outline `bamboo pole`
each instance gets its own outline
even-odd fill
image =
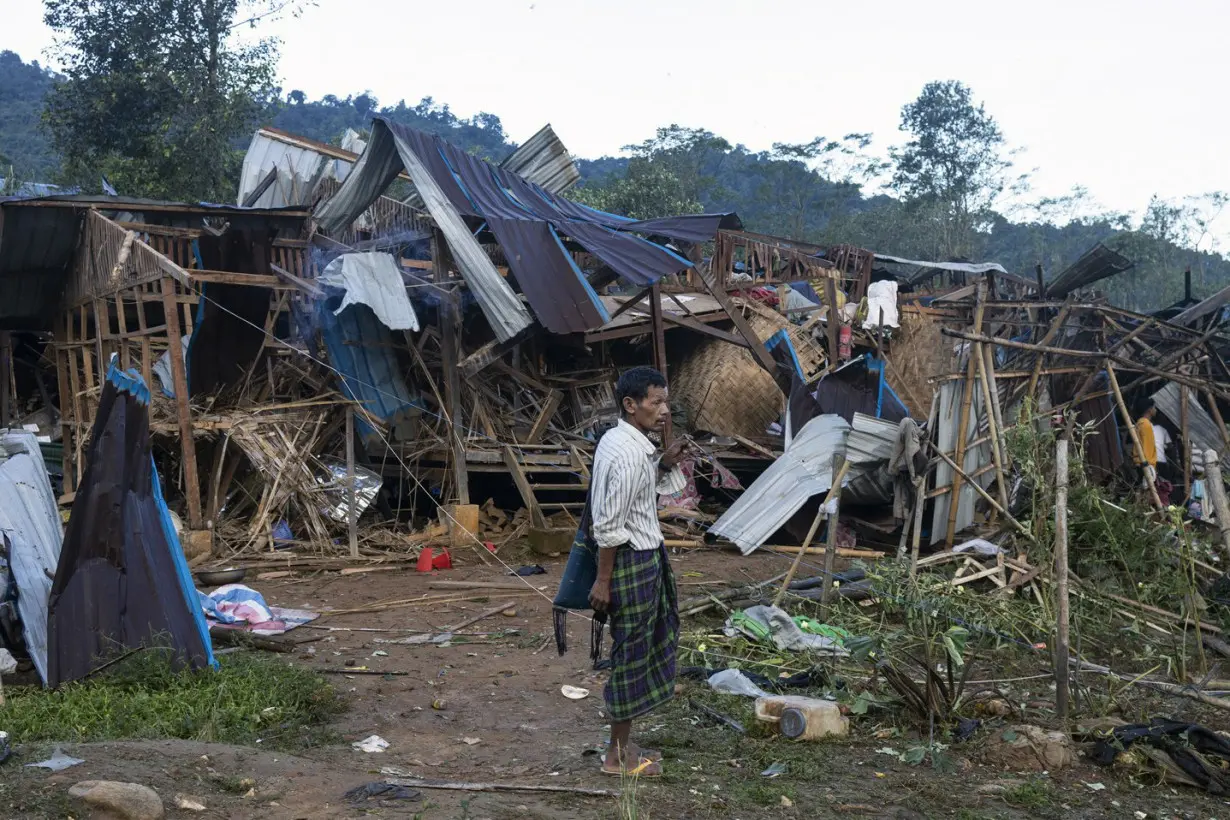
[[[1112,363],[1108,360],[1105,365],[1108,374],[1108,378],[1119,409],[1136,453],[1141,457],[1143,466],[1143,448],[1134,424],[1125,402]],[[1154,482],[1147,480],[1148,489],[1152,500],[1157,509],[1161,510],[1163,507]]]
[[[355,468],[354,419],[354,405],[347,405],[345,420],[347,484],[347,516],[350,558],[359,558],[359,551],[357,531],[357,494]]]
[[[809,547],[817,532],[824,515],[824,510],[830,499],[837,493],[848,470],[848,464],[841,458],[840,469],[836,469],[839,456],[835,456],[833,478],[832,483],[826,496],[817,511],[816,515],[804,541],[787,573],[782,585],[775,597],[772,606],[778,607],[790,584],[793,580],[803,556],[807,553]]]
[[[1223,440],[1227,447],[1230,448],[1230,433],[1227,429],[1218,405],[1216,399],[1211,392],[1206,389],[1204,392],[1214,419],[1217,424]]]
[[[1071,310],[1071,304],[1067,303],[1060,310],[1052,322],[1047,331],[1038,344],[1047,345],[1052,342],[1065,321]],[[1032,399],[1036,397],[1037,385],[1044,366],[1045,354],[1038,353],[1026,390],[1026,395]]]
[[[985,372],[988,381],[991,400],[991,407],[999,432],[1001,456],[1004,458],[1003,469],[1008,470],[1012,463],[1012,458],[1007,448],[1006,435],[1006,427],[998,387],[998,375],[995,367],[993,346],[984,344],[983,348]]]
[[[826,532],[826,546],[824,562],[824,577],[825,583],[822,589],[822,605],[827,606],[831,598],[833,586],[833,580],[837,550],[837,533],[838,529],[841,488],[841,483],[837,480],[830,490],[830,496],[834,509],[828,520],[828,524]],[[847,467],[846,461],[843,455],[838,454],[833,456],[833,475],[843,477]]]
[[[1068,563],[1068,439],[1062,436],[1056,443],[1056,465],[1055,554],[1057,632],[1055,651],[1056,704],[1058,716],[1061,721],[1067,721],[1070,696],[1068,656],[1069,658],[1069,629],[1070,625]]]
[[[1184,385],[1180,385],[1180,442],[1182,449],[1181,455],[1183,471],[1184,493],[1184,498],[1190,498],[1191,492],[1191,452],[1189,428],[1189,405],[1190,389]]]
[[[917,478],[915,484],[915,506],[913,512],[913,526],[911,552],[910,578],[916,577],[919,556],[924,502],[925,475]]]
[[[931,444],[931,449],[947,462],[954,472],[964,477],[965,481],[971,485],[973,489],[1010,523],[1020,533],[1031,541],[1035,541],[1033,534],[1004,508],[974,480],[959,467],[950,457],[938,450],[935,446]]]
[[[973,354],[976,361],[978,377],[983,399],[984,413],[987,418],[992,457],[996,476],[998,493],[1001,505],[1007,510],[1009,504],[1007,494],[1007,484],[1004,472],[1004,462],[1002,450],[1003,443],[1001,439],[999,426],[992,408],[992,394],[988,377],[983,344],[975,342]]]
[[[974,386],[978,365],[978,348],[971,344],[968,359],[966,376],[962,389],[962,401],[956,441],[956,464],[964,466],[964,461]],[[950,495],[946,536],[946,543],[951,546],[954,540],[960,497],[961,483],[965,475],[959,467],[952,479],[952,490]],[[972,327],[973,335],[982,339],[981,333],[986,295],[985,281],[979,283],[977,290],[976,304]]]
[[[1220,457],[1215,450],[1209,449],[1204,452],[1204,462],[1206,481],[1207,486],[1214,505],[1218,529],[1227,557],[1230,558],[1230,503],[1228,503],[1220,465]]]
[[[942,335],[965,340],[992,343],[1002,347],[1025,350],[1036,351],[1082,359],[1099,359],[1109,361],[1132,371],[1139,371],[1154,377],[1186,385],[1198,389],[1213,389],[1206,380],[1200,380],[1187,375],[1174,372],[1166,372],[1117,356],[1110,356],[1103,352],[1047,347],[1006,339],[997,339],[941,326],[940,330]],[[1230,394],[1218,389],[1215,393],[1230,401]]]

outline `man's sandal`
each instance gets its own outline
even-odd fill
[[[661,763],[642,756],[638,761],[637,765],[628,770],[623,766],[613,769],[608,767],[605,762],[600,768],[602,774],[610,776],[625,776],[643,778],[656,778],[662,775]]]

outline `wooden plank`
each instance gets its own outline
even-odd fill
[[[121,368],[126,370],[132,367],[130,347],[130,338],[128,334],[127,318],[125,314],[125,306],[122,291],[115,294],[115,306],[119,333],[118,340]]]
[[[533,325],[525,329],[510,339],[503,341],[494,340],[480,347],[461,361],[458,367],[462,375],[471,378],[543,329],[538,325]]]
[[[189,529],[199,530],[203,528],[202,503],[189,397],[185,362],[181,353],[181,336],[178,309],[179,305],[174,299],[176,280],[169,276],[161,280],[168,334],[169,355],[177,413],[183,460]]]
[[[286,284],[280,276],[194,269],[189,272],[194,282],[201,283],[213,283],[275,288],[282,289],[295,286]]]
[[[701,280],[712,297],[718,302],[734,324],[739,333],[748,344],[755,360],[771,375],[776,373],[776,363],[738,307],[733,302],[723,288],[713,282],[711,272],[699,271]]]
[[[347,485],[347,514],[350,557],[358,559],[359,553],[357,530],[357,491],[355,474],[354,415],[354,406],[348,404],[345,417]]]
[[[61,437],[63,455],[62,464],[64,487],[65,492],[74,492],[76,487],[73,465],[74,424],[75,420],[72,414],[72,402],[69,397],[68,367],[67,363],[68,353],[59,346],[65,338],[64,322],[62,314],[56,323],[54,338],[56,343],[53,347],[56,367],[58,388],[58,406],[60,417]]]
[[[540,442],[551,420],[554,416],[563,400],[564,392],[557,390],[552,390],[542,408],[526,440],[527,444],[536,444]]]
[[[270,267],[279,278],[302,292],[315,298],[324,298],[325,292],[313,283],[297,276],[275,264],[271,264]]]
[[[653,283],[649,299],[650,305],[654,366],[663,377],[667,377],[667,371],[668,367],[666,355],[660,283]],[[672,419],[668,414],[663,432],[663,444],[669,444],[672,438]]]
[[[503,457],[505,465],[512,476],[515,484],[529,513],[532,525],[537,529],[547,529],[547,522],[526,475],[511,446],[506,445],[503,449]]]

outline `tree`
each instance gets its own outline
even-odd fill
[[[268,0],[47,0],[45,22],[57,33],[56,53],[68,71],[48,97],[44,117],[54,146],[62,157],[66,180],[94,189],[104,173],[121,192],[170,199],[228,201],[234,197],[234,181],[242,156],[237,147],[257,123],[262,112],[275,102],[274,68],[278,45],[270,37],[241,42],[235,34],[238,27],[255,28],[264,20],[288,10],[297,14],[301,6]]]
[[[624,146],[634,157],[655,163],[664,168],[679,186],[679,192],[688,203],[702,203],[708,198],[722,198],[722,192],[716,180],[732,147],[728,141],[705,129],[685,128],[673,123],[670,127],[658,128],[654,137],[640,144]]]
[[[942,230],[942,251],[949,256],[965,256],[972,248],[975,231],[988,225],[996,202],[1009,186],[1008,173],[1013,164],[1004,156],[1004,138],[998,125],[982,104],[975,105],[971,90],[959,81],[929,82],[915,101],[904,106],[901,113],[901,129],[910,135],[909,142],[892,153],[897,165],[892,180],[892,187],[907,200],[925,208]]]
[[[664,164],[639,157],[630,160],[625,177],[611,178],[600,184],[581,187],[570,193],[570,197],[596,208],[636,219],[648,219],[666,216],[701,212],[701,203],[690,197],[683,184]]]

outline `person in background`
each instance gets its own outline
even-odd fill
[[[1167,428],[1157,423],[1156,416],[1150,421],[1153,429],[1158,471],[1160,476],[1175,484],[1176,474],[1170,470],[1171,464],[1168,455],[1173,446],[1173,440]]]
[[[630,743],[631,723],[673,698],[679,623],[676,589],[657,515],[657,495],[682,491],[686,481],[678,464],[690,449],[687,438],[679,438],[661,454],[647,435],[663,432],[670,413],[666,378],[654,368],[638,367],[622,373],[616,387],[616,398],[622,414],[619,423],[602,436],[595,453],[591,479],[591,535],[598,547],[598,572],[589,597],[595,612],[608,614],[612,636],[611,671],[605,690],[607,714],[611,721],[611,742],[601,768],[604,774],[653,777],[661,775],[661,754]]]
[[[1133,452],[1133,461],[1142,471],[1142,482],[1140,486],[1146,489],[1157,481],[1157,469],[1158,459],[1153,420],[1156,414],[1156,407],[1151,399],[1142,399],[1137,406],[1135,430],[1141,448]]]

